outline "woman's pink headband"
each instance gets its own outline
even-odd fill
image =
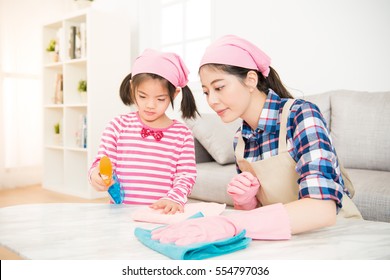
[[[248,41],[234,35],[226,35],[217,40],[207,48],[201,62],[200,67],[206,64],[222,64],[236,66],[251,69],[256,69],[261,72],[266,77],[269,75],[271,58],[256,46]]]
[[[161,52],[150,49],[146,49],[135,61],[132,68],[132,76],[143,73],[147,73],[156,74],[166,79],[176,87],[185,87],[188,82],[188,76],[189,72],[183,61],[180,56],[174,53]]]

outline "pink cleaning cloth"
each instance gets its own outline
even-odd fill
[[[200,202],[198,203],[189,203],[184,206],[184,213],[176,213],[172,215],[168,214],[164,214],[159,210],[152,209],[148,206],[144,206],[140,208],[133,212],[132,219],[135,221],[154,223],[161,224],[172,224],[183,221],[187,219],[200,211],[204,216],[217,216],[221,214],[226,208],[226,204],[222,204],[210,202]]]
[[[258,70],[262,73],[264,77],[268,77],[271,60],[269,56],[252,43],[244,39],[234,35],[227,35],[218,39],[207,48],[201,61],[200,67],[206,64],[223,64]]]
[[[188,77],[189,71],[180,56],[174,53],[165,52],[161,52],[154,50],[150,49],[146,49],[135,61],[132,68],[132,75],[135,76],[136,74],[147,73],[156,74],[166,79],[176,87],[185,87],[188,82]]]

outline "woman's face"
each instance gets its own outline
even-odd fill
[[[209,105],[220,117],[224,123],[231,122],[242,116],[248,108],[251,100],[251,95],[249,89],[235,76],[214,68],[210,67],[206,65],[201,68],[199,73],[203,91],[206,96]]]

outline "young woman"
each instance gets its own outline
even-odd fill
[[[181,111],[184,118],[194,118],[197,112],[195,101],[191,91],[187,86],[188,78],[188,70],[180,57],[173,53],[163,53],[148,49],[136,59],[132,68],[132,73],[125,78],[120,88],[120,96],[125,105],[136,104],[138,111],[115,117],[108,125],[103,133],[98,154],[89,171],[90,184],[98,191],[106,191],[113,182],[107,187],[99,173],[99,161],[104,155],[108,156],[113,164],[113,168],[118,178],[124,193],[123,203],[138,205],[149,205],[153,208],[160,209],[165,213],[173,214],[178,211],[182,211],[196,179],[196,168],[193,136],[188,127],[179,121],[170,119],[166,114],[166,110],[178,94],[182,91]]]
[[[213,241],[220,238],[231,237],[241,230],[245,229],[249,237],[256,239],[289,239],[292,235],[328,226],[335,224],[337,213],[347,217],[362,217],[352,202],[348,188],[344,183],[336,152],[324,119],[317,106],[303,100],[295,100],[281,82],[277,73],[270,65],[271,60],[266,54],[253,44],[236,36],[229,35],[221,38],[208,47],[202,59],[199,72],[203,89],[209,105],[220,117],[225,122],[230,122],[240,118],[244,121],[234,140],[235,153],[238,173],[227,186],[227,190],[233,199],[235,208],[246,211],[223,217],[218,217],[195,219],[173,226],[154,231],[153,238],[165,242],[174,242],[181,245],[203,241]]]

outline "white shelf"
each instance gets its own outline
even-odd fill
[[[123,79],[131,70],[131,53],[130,42],[131,26],[128,12],[121,10],[102,11],[89,8],[75,13],[43,26],[43,86],[42,84],[44,121],[43,126],[44,158],[43,187],[58,192],[88,198],[95,198],[103,195],[96,192],[88,185],[87,172],[97,153],[102,131],[113,117],[130,110],[123,105],[119,97],[119,87]],[[86,35],[86,47],[84,56],[71,59],[69,53],[69,37],[71,26],[79,26],[85,25]],[[52,38],[60,41],[60,61],[54,63],[46,51],[46,46]],[[83,116],[86,116],[87,137],[86,146],[81,145],[78,137],[81,127]],[[54,99],[57,79],[62,76],[62,98]],[[80,80],[87,80],[87,94],[78,93],[78,84]],[[60,136],[54,134],[54,127],[55,123],[60,123]]]

